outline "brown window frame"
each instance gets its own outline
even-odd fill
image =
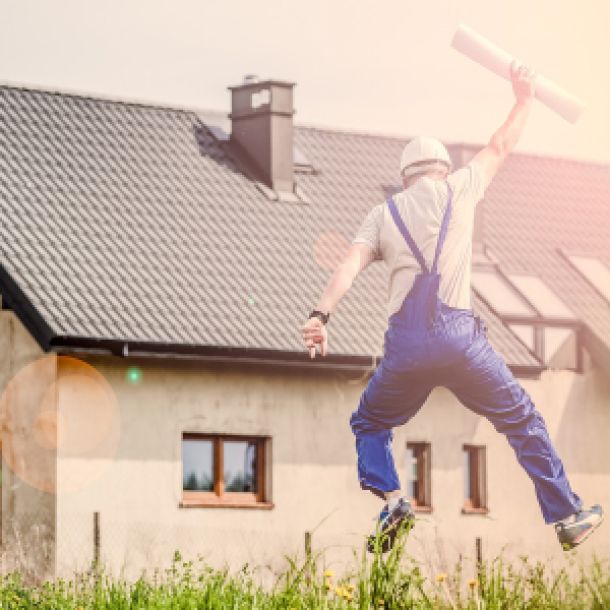
[[[469,466],[470,470],[469,474],[470,488],[468,497],[464,498],[464,504],[462,512],[468,514],[485,514],[489,512],[487,501],[487,465],[486,446],[481,445],[463,444],[463,452],[469,453]]]
[[[427,442],[406,442],[406,448],[412,451],[417,457],[417,468],[418,498],[409,498],[415,512],[432,512],[431,491],[431,463],[432,459],[431,452],[431,443]]]
[[[182,496],[181,507],[218,507],[241,508],[272,508],[273,504],[269,501],[270,475],[268,468],[270,461],[270,438],[265,436],[182,432],[181,449],[183,440],[192,440],[213,441],[213,459],[214,491],[201,491],[185,490],[182,483]],[[224,441],[233,441],[252,442],[256,444],[257,484],[257,489],[256,493],[244,492],[225,492],[223,467],[224,463],[223,445]],[[183,480],[184,472],[181,457],[181,479]]]

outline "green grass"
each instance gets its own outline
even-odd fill
[[[610,565],[597,559],[586,567],[550,572],[542,563],[533,563],[524,558],[517,564],[508,564],[499,558],[478,567],[476,579],[465,577],[463,563],[458,563],[450,575],[440,574],[432,579],[425,578],[417,564],[405,554],[403,535],[391,553],[355,556],[352,571],[339,577],[321,568],[323,557],[310,555],[299,561],[287,558],[285,569],[273,586],[263,587],[257,583],[254,572],[247,567],[236,573],[211,568],[200,562],[187,562],[176,552],[171,568],[143,576],[134,583],[112,578],[100,571],[77,576],[71,581],[59,580],[29,587],[16,572],[0,578],[0,609],[22,609],[119,610],[128,609],[155,610],[168,609],[269,610],[342,609],[375,610],[404,609],[514,610],[518,609],[589,610],[610,609]]]

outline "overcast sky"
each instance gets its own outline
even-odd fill
[[[450,42],[458,23],[465,23],[587,102],[587,110],[573,126],[538,103],[518,150],[610,162],[610,37],[607,31],[610,15],[609,0],[582,0],[578,3],[554,0],[366,0],[239,0],[0,0],[0,81],[159,103],[229,111],[229,94],[226,87],[241,82],[244,73],[296,81],[295,100],[297,122],[401,135],[428,134],[450,141],[484,143],[506,115],[512,103],[510,85],[451,49]]]

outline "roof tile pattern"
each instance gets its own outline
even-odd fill
[[[295,128],[295,144],[317,171],[295,175],[304,203],[273,202],[239,170],[229,151],[193,112],[6,87],[0,87],[0,262],[57,336],[202,346],[216,346],[302,352],[298,328],[319,295],[334,264],[369,209],[384,197],[384,189],[396,184],[396,165],[404,140],[307,128]],[[566,223],[574,225],[566,244],[580,248],[585,244],[608,256],[602,214],[589,218],[556,201],[583,195],[566,176],[560,184],[556,162],[518,157],[507,166],[488,194],[489,220],[486,225],[492,249],[503,262],[528,265],[536,257],[536,268],[562,299],[599,332],[610,331],[610,317],[586,285],[577,294],[567,295],[580,280],[553,249],[566,235]],[[333,317],[330,350],[337,355],[381,356],[385,322],[386,273],[383,265],[375,264],[360,277]],[[475,308],[487,321],[491,341],[512,365],[536,366],[537,360],[484,304],[475,298]],[[595,205],[610,193],[608,168],[586,166],[591,179],[582,181]],[[532,213],[535,208],[558,211],[552,221],[557,240],[543,221],[541,238],[532,227],[542,218]],[[582,170],[582,164],[568,164],[575,174]]]

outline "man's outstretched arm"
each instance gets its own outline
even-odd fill
[[[501,127],[494,133],[488,145],[475,155],[473,159],[481,172],[485,189],[487,188],[506,158],[515,147],[523,131],[531,106],[534,94],[533,73],[524,66],[513,64],[511,68],[511,79],[516,101],[508,117]]]
[[[344,258],[334,271],[316,305],[315,309],[325,313],[332,313],[341,299],[347,292],[358,274],[366,268],[375,258],[374,250],[368,245],[362,243],[358,243],[351,246]],[[311,318],[301,327],[301,333],[305,346],[309,349],[310,357],[315,359],[316,351],[316,345],[320,345],[322,357],[328,352],[328,340],[326,328],[318,318]]]

